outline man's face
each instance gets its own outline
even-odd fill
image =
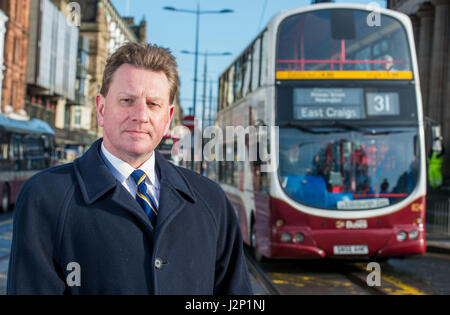
[[[169,101],[169,83],[166,76],[163,72],[155,72],[148,70],[140,69],[128,64],[124,64],[118,68],[114,74],[106,98],[99,94],[96,99],[98,125],[104,128],[104,135],[103,139],[105,147],[114,155],[136,168],[142,164],[148,159],[167,131],[173,114],[174,107]]]

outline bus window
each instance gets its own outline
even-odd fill
[[[251,85],[251,89],[252,91],[256,90],[259,86],[260,63],[260,49],[261,51],[260,42],[260,38],[257,38],[253,45],[252,54],[253,52],[252,61],[252,72]]]
[[[241,98],[242,96],[242,79],[243,71],[242,58],[235,63],[235,64],[234,89],[234,98],[233,100],[235,101]]]
[[[9,157],[9,144],[6,137],[0,137],[0,160],[7,160]]]
[[[350,131],[328,128],[320,128],[314,129],[314,133],[306,132],[299,129],[281,128],[280,133],[279,170],[282,184],[289,195],[295,199],[310,206],[331,209],[351,210],[356,207],[369,208],[379,208],[393,204],[406,198],[413,190],[417,183],[419,165],[415,150],[416,132],[414,128],[397,128],[393,129],[379,127],[373,130],[373,134],[360,131]]]
[[[260,85],[263,86],[267,84],[267,79],[268,73],[267,68],[268,70],[268,54],[267,56],[268,49],[265,47],[268,47],[268,42],[267,44],[268,38],[268,34],[266,30],[262,35],[261,40],[262,51],[261,58],[261,70]]]
[[[251,88],[250,85],[251,73],[252,55],[251,50],[245,54],[244,55],[244,65],[243,69],[244,71],[243,78],[244,82],[243,83],[242,96],[244,97],[249,93]]]
[[[19,135],[15,135],[13,136],[12,137],[12,152],[13,170],[16,171],[24,170],[25,168],[23,156],[23,150],[22,137]]]
[[[381,26],[371,27],[367,24],[367,11],[340,9],[331,9],[299,14],[287,18],[280,26],[277,49],[277,71],[354,71],[358,70],[379,71],[411,71],[411,63],[406,33],[399,21],[389,16],[381,14]],[[338,29],[332,25],[339,24],[340,19],[352,17],[353,23],[340,23],[346,25],[346,29]],[[391,68],[386,66],[392,62]]]
[[[173,161],[174,159],[172,155],[172,150],[175,144],[177,143],[178,139],[171,136],[164,136],[160,143],[158,145],[156,149],[168,160]]]
[[[3,133],[3,131],[0,135],[0,171],[5,171],[10,170],[10,151],[9,134],[7,133]]]
[[[227,85],[226,89],[227,91],[226,102],[226,106],[230,106],[234,101],[234,92],[233,88],[234,84],[234,79],[235,69],[234,64],[227,72],[227,81],[226,85]]]
[[[219,87],[218,108],[219,111],[223,109],[224,102],[223,98],[224,94],[224,83],[225,79],[224,76],[221,76],[219,79]]]

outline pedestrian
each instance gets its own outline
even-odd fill
[[[429,155],[427,160],[428,162],[428,174],[429,184],[431,188],[435,189],[441,187],[443,184],[443,177],[442,168],[444,160],[445,148],[443,144],[443,136],[438,136],[433,139],[432,149],[430,150]]]
[[[85,154],[71,163],[51,168],[34,176],[25,183],[17,200],[14,217],[14,229],[7,283],[7,294],[252,294],[248,273],[243,253],[243,244],[236,216],[229,201],[220,187],[214,182],[191,171],[171,164],[155,149],[168,129],[174,112],[174,101],[179,85],[176,61],[168,49],[149,44],[127,43],[109,57],[104,71],[102,87],[96,98],[98,124],[103,128],[104,137],[96,141]]]

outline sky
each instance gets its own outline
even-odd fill
[[[186,116],[193,104],[194,74],[194,64],[196,15],[194,14],[164,10],[163,6],[170,6],[179,9],[195,10],[198,2],[201,11],[206,10],[219,11],[223,9],[232,9],[234,13],[218,14],[201,14],[199,25],[199,53],[232,53],[226,56],[209,56],[207,66],[207,78],[214,84],[212,89],[214,106],[215,108],[217,100],[217,82],[220,75],[237,56],[248,46],[274,15],[284,10],[310,5],[312,0],[172,0],[110,0],[121,16],[134,16],[136,25],[145,17],[147,24],[147,42],[169,48],[177,59],[181,84],[181,106]],[[199,56],[198,60],[197,75],[198,76],[196,114],[201,118],[203,99],[204,56]],[[338,3],[353,3],[368,4],[376,1],[382,8],[386,7],[386,0],[334,0]],[[209,100],[210,86],[207,84],[207,95]],[[192,54],[182,54],[183,50],[192,52]]]

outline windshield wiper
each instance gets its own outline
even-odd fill
[[[287,122],[279,125],[280,128],[293,128],[298,129],[304,132],[309,133],[315,134],[320,133],[324,133],[319,131],[314,131],[311,127],[307,127],[301,124],[302,123],[291,122]]]
[[[346,123],[338,121],[333,121],[333,124],[332,122],[331,127],[334,127],[343,128],[347,130],[358,131],[360,132],[363,131],[367,132],[367,129],[365,129],[361,128],[361,127]]]

